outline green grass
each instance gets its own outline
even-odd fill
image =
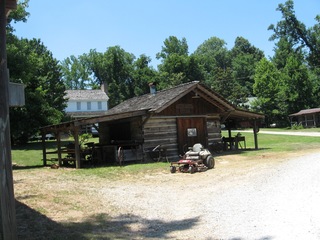
[[[263,152],[289,152],[303,150],[320,148],[320,137],[291,136],[287,135],[280,135],[264,134],[260,132],[258,135],[258,145],[259,151],[244,151],[240,153],[244,155],[251,156],[260,154]],[[246,140],[246,145],[247,149],[255,149],[254,141],[254,137],[253,133],[245,132],[241,132],[241,136],[245,136]],[[228,132],[223,130],[223,136],[228,137]],[[230,136],[235,136],[239,131],[233,131]],[[272,130],[279,131],[281,130],[276,129]],[[295,130],[289,130],[293,132]],[[262,129],[259,130],[262,131]]]
[[[288,152],[312,149],[320,149],[320,137],[312,137],[292,136],[278,135],[264,134],[260,132],[258,135],[258,143],[259,151],[241,151],[238,153],[247,156],[254,156],[262,153],[281,152]],[[95,176],[103,178],[105,177],[112,178],[119,178],[125,174],[134,175],[137,173],[153,172],[167,170],[168,166],[168,163],[143,163],[127,164],[123,167],[115,166],[105,166],[86,168],[80,169],[76,171],[69,171],[65,174],[70,174],[86,176]],[[24,146],[16,147],[12,147],[12,162],[17,164],[22,167],[27,168],[40,168],[43,166],[42,157],[42,146],[40,142],[31,142]],[[247,150],[255,149],[253,132],[241,132],[241,135],[246,137],[246,144]],[[48,150],[52,149],[56,149],[56,141],[49,141],[47,144]],[[222,131],[223,136],[228,136],[228,131]],[[234,130],[231,135],[234,136],[239,132]],[[234,154],[234,152],[230,152],[230,154]],[[272,129],[277,131],[279,129]]]
[[[42,166],[43,165],[42,144],[41,142],[30,142],[26,144],[21,146],[12,146],[12,162],[17,164],[21,166],[32,167]],[[46,145],[47,149],[47,151],[54,150],[58,147],[55,141],[47,141]],[[62,145],[66,145],[69,141],[65,141],[65,143],[62,142]]]

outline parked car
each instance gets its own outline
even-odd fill
[[[98,129],[98,126],[95,126],[91,127],[91,133],[93,137],[98,137],[99,135],[99,133],[97,129]]]
[[[55,139],[55,136],[52,134],[46,134],[45,137],[46,140],[51,140]]]

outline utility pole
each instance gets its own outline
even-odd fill
[[[17,231],[16,220],[15,203],[13,183],[11,148],[10,132],[9,109],[9,83],[7,65],[6,40],[6,31],[7,15],[6,8],[8,0],[0,0],[0,76],[0,183],[1,219],[0,221],[1,225],[0,231],[1,235],[0,238],[6,240],[17,239]]]

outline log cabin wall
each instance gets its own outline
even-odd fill
[[[221,142],[221,136],[222,138],[221,130],[221,126],[219,117],[218,116],[216,117],[207,118],[207,125],[208,137],[208,141],[209,145],[213,143]]]
[[[160,144],[164,146],[167,150],[167,156],[170,161],[174,161],[179,159],[178,153],[177,138],[177,125],[175,117],[152,117],[145,123],[143,127],[144,143],[144,149],[149,150],[155,147]]]

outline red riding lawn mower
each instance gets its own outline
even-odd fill
[[[214,168],[215,164],[215,161],[209,150],[204,148],[202,144],[198,143],[193,146],[194,147],[189,147],[187,152],[182,157],[182,159],[177,162],[171,162],[170,171],[171,173],[175,173],[178,169],[179,172],[186,173],[190,173],[192,174],[196,172],[201,172]]]

